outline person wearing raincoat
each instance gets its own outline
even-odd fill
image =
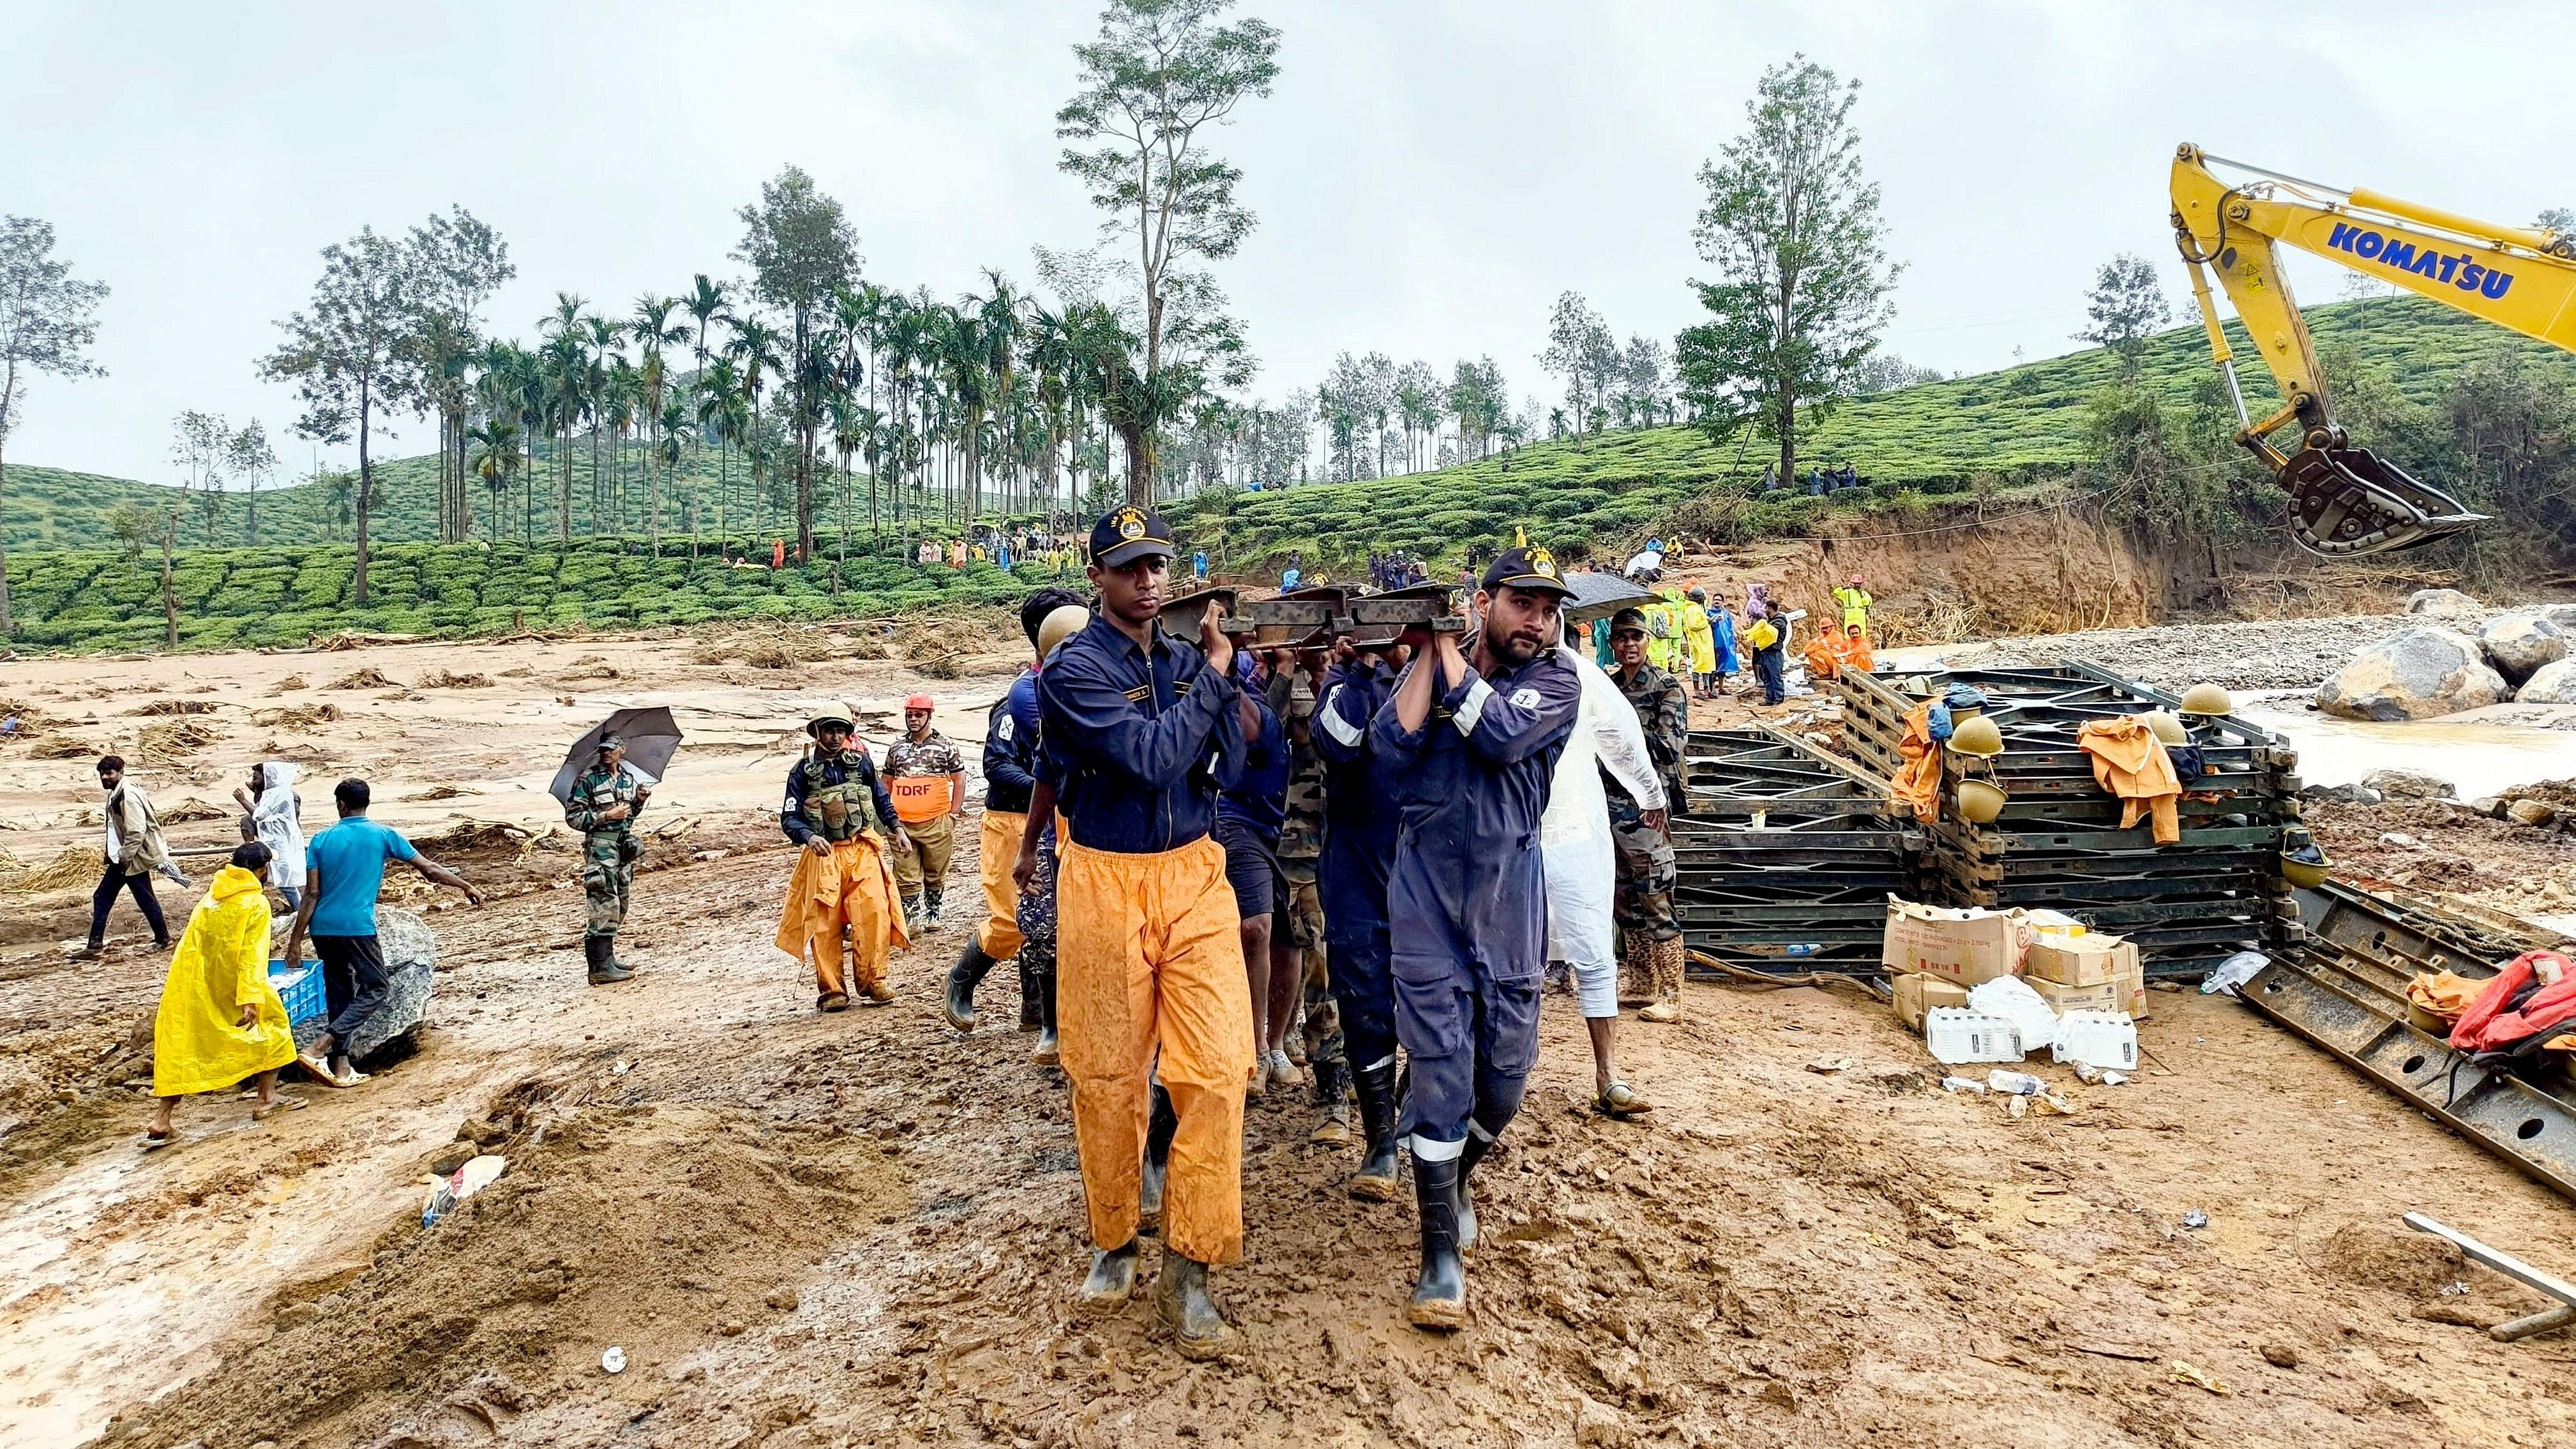
[[[1715,688],[1712,695],[1722,692],[1728,675],[1740,672],[1741,666],[1738,657],[1735,618],[1722,593],[1713,596],[1705,612],[1710,622],[1717,670]]]
[[[1634,709],[1608,674],[1574,649],[1562,653],[1579,678],[1582,691],[1574,728],[1556,766],[1539,830],[1546,885],[1548,958],[1570,966],[1596,1063],[1596,1110],[1611,1116],[1629,1116],[1651,1110],[1651,1103],[1618,1077],[1613,1034],[1619,1011],[1614,921],[1617,870],[1614,840],[1602,778],[1605,771],[1647,809],[1663,810],[1666,801]]]
[[[1704,589],[1692,588],[1687,592],[1687,605],[1677,606],[1687,644],[1690,687],[1697,698],[1714,698],[1717,663],[1714,633],[1708,610],[1708,597]]]
[[[306,841],[300,825],[300,798],[294,788],[300,767],[288,761],[270,761],[252,766],[248,787],[237,787],[233,797],[247,811],[243,824],[245,840],[256,840],[268,847],[272,858],[267,878],[269,886],[278,891],[290,912],[299,908],[305,879]]]
[[[271,914],[263,889],[272,862],[269,847],[256,841],[239,845],[190,915],[167,975],[155,1019],[153,1039],[153,1116],[142,1145],[150,1151],[175,1141],[173,1114],[179,1097],[225,1089],[255,1075],[258,1098],[254,1121],[306,1105],[301,1098],[279,1096],[275,1072],[296,1058],[295,1042],[284,1004],[268,978]]]

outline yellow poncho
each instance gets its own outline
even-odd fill
[[[287,1065],[296,1056],[292,1031],[284,1006],[267,975],[271,914],[257,877],[240,867],[227,866],[217,873],[206,896],[195,907],[174,956],[159,1004],[154,1037],[154,1095],[175,1096],[223,1089],[258,1073]],[[259,1006],[256,1024],[248,1029],[238,1025],[238,1008],[246,1002]]]

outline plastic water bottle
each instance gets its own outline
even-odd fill
[[[2033,1075],[1998,1068],[1989,1072],[1987,1082],[1991,1090],[2001,1094],[2021,1096],[2037,1096],[2046,1090],[2043,1080]]]
[[[1819,944],[1812,943],[1786,944],[1782,949],[1782,955],[1786,957],[1808,957],[1816,955],[1822,949]]]

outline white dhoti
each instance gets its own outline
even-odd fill
[[[1618,1015],[1614,922],[1616,863],[1601,772],[1607,769],[1645,810],[1664,809],[1665,801],[1633,709],[1615,683],[1586,655],[1560,646],[1560,654],[1574,666],[1583,686],[1576,724],[1556,768],[1540,831],[1548,896],[1549,959],[1565,961],[1574,973],[1582,1016],[1592,1019]]]

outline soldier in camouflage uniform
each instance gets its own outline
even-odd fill
[[[1293,968],[1301,985],[1303,1056],[1313,1075],[1318,1118],[1310,1141],[1336,1143],[1349,1141],[1346,1055],[1336,999],[1331,992],[1317,879],[1323,832],[1324,764],[1312,741],[1311,729],[1322,665],[1319,652],[1289,659],[1284,650],[1273,678],[1291,743],[1291,769],[1284,822],[1277,852],[1283,875],[1284,922],[1274,922],[1272,979],[1276,984]],[[1274,1074],[1274,1082],[1292,1086],[1294,1077]]]
[[[586,909],[584,947],[590,985],[612,984],[630,979],[634,973],[614,956],[614,942],[628,909],[634,863],[641,853],[632,825],[649,797],[650,788],[621,768],[625,746],[617,736],[607,735],[599,742],[594,763],[575,780],[565,806],[566,822],[583,835],[582,879]]]
[[[1625,989],[1642,984],[1649,1003],[1639,1013],[1641,1021],[1678,1021],[1685,950],[1670,898],[1676,882],[1676,865],[1664,811],[1646,811],[1606,770],[1604,781],[1617,861],[1616,917],[1624,938]],[[1687,692],[1670,673],[1647,662],[1648,624],[1641,610],[1623,609],[1613,618],[1610,635],[1616,667],[1611,676],[1636,712],[1654,769],[1674,810],[1682,810],[1687,801],[1684,779],[1688,712]]]

